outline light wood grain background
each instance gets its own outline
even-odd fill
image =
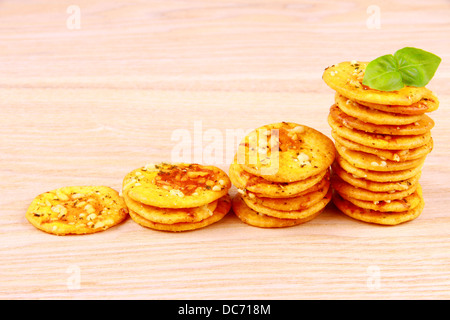
[[[450,3],[444,0],[422,1],[273,1],[249,0],[221,1],[212,0],[148,1],[0,1],[0,299],[287,299],[450,299],[450,149],[448,143],[450,136]],[[441,66],[429,86],[440,98],[441,108],[430,115],[437,121],[433,133],[435,148],[426,161],[421,180],[427,207],[417,220],[395,227],[382,227],[358,222],[339,214],[331,204],[322,215],[303,225],[286,229],[268,230],[246,226],[232,214],[213,226],[194,232],[172,234],[145,229],[130,220],[105,232],[87,236],[56,237],[39,231],[27,222],[24,215],[29,203],[37,194],[66,185],[104,184],[120,190],[123,175],[146,162],[169,161],[178,142],[173,135],[183,129],[194,141],[195,127],[201,126],[201,134],[214,132],[223,138],[223,157],[215,164],[228,171],[227,157],[233,152],[226,132],[252,129],[264,124],[286,120],[311,126],[330,136],[326,119],[334,94],[321,80],[323,69],[331,64],[345,60],[370,60],[383,54],[392,53],[403,46],[415,46],[442,56]],[[71,13],[66,11],[71,4],[80,8],[80,29],[70,29]],[[372,8],[379,9],[380,29],[370,28],[373,14]]]

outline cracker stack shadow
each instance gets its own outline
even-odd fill
[[[335,149],[331,139],[316,130],[299,124],[282,122],[261,127],[246,136],[240,145],[234,161],[230,166],[229,175],[232,182],[238,189],[238,193],[234,198],[232,204],[233,210],[239,219],[252,226],[266,228],[274,228],[294,226],[309,221],[319,215],[331,200],[330,175],[330,167],[335,157]]]
[[[363,85],[362,81],[367,63],[361,62],[344,62],[326,69],[322,77],[327,84],[336,91],[335,102],[331,107],[328,118],[337,151],[336,160],[332,166],[331,182],[333,191],[333,202],[344,214],[361,221],[384,225],[396,225],[417,218],[424,209],[424,201],[419,180],[425,159],[433,147],[431,132],[435,122],[424,113],[436,110],[439,104],[437,97],[429,90],[425,88],[405,87],[401,90],[389,92],[375,90]]]

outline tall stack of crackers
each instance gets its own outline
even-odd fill
[[[238,191],[232,202],[233,210],[239,219],[250,225],[265,228],[275,228],[295,226],[311,220],[320,214],[331,200],[330,175],[330,167],[335,157],[335,151],[333,141],[321,133],[309,127],[293,123],[282,122],[263,126],[255,130],[245,137],[239,146],[236,157],[230,167],[229,174],[230,179]]]
[[[386,225],[395,225],[415,219],[420,215],[424,207],[424,201],[419,181],[426,156],[432,151],[433,143],[431,131],[435,123],[426,113],[436,110],[439,104],[437,97],[427,88],[405,87],[397,91],[390,92],[374,90],[362,84],[366,62],[350,61],[331,66],[324,71],[323,78],[327,85],[336,91],[334,104],[331,106],[328,118],[337,151],[336,160],[333,164],[331,182],[333,190],[333,201],[339,210],[350,217],[365,222]]]

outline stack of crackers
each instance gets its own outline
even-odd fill
[[[434,147],[430,131],[434,125],[434,121],[424,113],[436,110],[439,104],[437,97],[425,87],[405,87],[397,91],[388,92],[372,89],[362,84],[365,68],[368,63],[352,61],[331,66],[324,71],[323,78],[327,85],[336,91],[335,102],[331,107],[328,118],[337,151],[336,160],[332,167],[332,186],[334,190],[333,201],[342,212],[351,217],[366,222],[387,225],[394,225],[411,220],[419,216],[425,206],[419,181],[424,160]]]
[[[129,210],[130,218],[142,226],[157,230],[176,232],[194,230],[208,226],[222,219],[229,211],[231,207],[231,200],[228,192],[231,186],[231,182],[226,173],[217,167],[194,164],[177,164],[162,163],[158,164],[150,164],[134,170],[126,175],[123,182],[122,195]]]
[[[282,122],[263,126],[253,131],[245,137],[239,146],[234,161],[230,167],[229,173],[231,181],[237,188],[238,192],[233,201],[232,207],[237,217],[247,224],[258,227],[271,228],[294,226],[310,220],[319,215],[331,200],[330,175],[330,167],[335,157],[335,150],[332,140],[319,132],[306,126],[293,123]]]

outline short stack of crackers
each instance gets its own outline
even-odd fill
[[[231,182],[226,173],[217,167],[194,164],[179,164],[161,163],[159,164],[150,164],[134,170],[126,175],[123,182],[122,195],[129,210],[130,218],[140,225],[155,230],[175,232],[188,231],[203,228],[219,221],[231,210],[231,200],[228,192],[231,186]]]
[[[336,91],[334,104],[331,106],[328,118],[337,151],[336,160],[332,167],[333,203],[345,214],[358,220],[384,225],[394,225],[415,219],[420,215],[424,207],[424,201],[419,180],[425,159],[434,146],[430,131],[435,123],[426,113],[436,110],[439,104],[437,97],[425,87],[405,87],[397,91],[390,92],[374,90],[362,84],[366,62],[351,61],[331,66],[324,71],[323,78],[327,85]]]
[[[229,175],[232,182],[238,192],[233,199],[233,210],[238,218],[249,225],[265,228],[274,228],[294,226],[309,221],[319,215],[331,200],[330,175],[330,167],[335,157],[335,150],[332,140],[321,133],[309,127],[293,123],[282,122],[263,126],[253,131],[245,137],[239,146],[234,161],[230,166]]]

